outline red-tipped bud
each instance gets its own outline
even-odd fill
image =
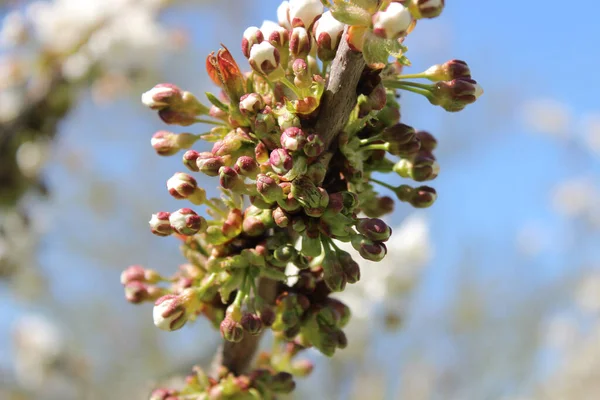
[[[235,168],[236,172],[246,177],[253,179],[255,179],[258,174],[260,170],[258,165],[254,158],[247,156],[242,156],[236,161]]]
[[[239,175],[234,169],[230,167],[224,166],[219,171],[220,186],[226,189],[235,190],[241,186],[239,185],[243,185],[243,178],[239,176]]]
[[[261,43],[264,39],[263,33],[261,31],[258,27],[250,27],[245,30],[243,34],[242,45],[242,52],[247,59],[250,55],[250,50],[253,45]]]
[[[125,297],[127,301],[133,304],[137,304],[141,303],[150,299],[148,290],[148,286],[146,283],[139,281],[133,281],[126,284],[124,290],[125,288]]]
[[[471,77],[470,69],[466,62],[454,59],[442,64],[434,65],[426,70],[423,74],[424,74],[426,78],[432,81],[449,81],[455,79],[459,79],[463,78],[470,79]]]
[[[289,3],[289,20],[293,28],[294,27],[303,27],[307,29],[311,27],[316,20],[320,17],[324,10],[323,3],[319,0],[291,0]]]
[[[261,95],[254,93],[249,93],[244,95],[240,98],[239,109],[243,116],[253,116],[257,114],[265,108],[265,103]]]
[[[280,148],[272,151],[269,158],[272,169],[277,173],[282,175],[285,174],[292,169],[293,165],[293,159],[289,151],[285,149]]]
[[[167,83],[162,83],[156,85],[151,89],[143,93],[141,99],[143,104],[153,110],[161,110],[182,102],[183,91],[175,85]]]
[[[291,25],[289,19],[289,3],[288,1],[284,1],[278,6],[277,11],[277,16],[280,27],[281,26],[287,29],[291,29]]]
[[[255,336],[261,333],[263,329],[263,325],[261,319],[258,315],[250,313],[245,313],[242,317],[240,322],[244,330],[251,335]]]
[[[162,330],[171,331],[177,330],[183,327],[187,321],[187,314],[183,296],[174,295],[166,295],[158,299],[155,303],[153,313],[154,324]]]
[[[317,44],[317,53],[319,58],[323,61],[330,61],[334,59],[345,25],[334,18],[330,10],[324,13],[323,13],[320,19],[314,24],[314,33]]]
[[[165,130],[159,131],[154,134],[151,139],[151,144],[157,153],[158,155],[165,156],[173,155],[182,149],[186,149],[192,146],[197,139],[197,136],[190,133],[186,133],[176,134]]]
[[[373,241],[377,241],[382,242],[387,241],[391,235],[392,231],[390,227],[386,223],[380,219],[376,218],[363,218],[358,221],[356,227],[358,232],[363,235],[367,238]]]
[[[185,236],[190,236],[207,229],[207,221],[202,217],[198,215],[192,210],[188,208],[182,208],[172,213],[169,218],[172,228],[178,233]]]
[[[385,39],[396,39],[407,34],[412,24],[413,18],[409,10],[400,3],[391,3],[385,11],[379,11],[374,14],[372,18],[373,24],[373,32],[375,35]]]
[[[289,214],[280,207],[278,207],[274,209],[272,213],[273,219],[275,223],[278,227],[284,228],[288,226],[290,222],[290,218]]]
[[[254,45],[251,50],[249,60],[250,65],[257,73],[271,77],[274,79],[283,74],[283,70],[280,64],[280,52],[272,44],[264,40],[262,43]]]
[[[173,229],[171,225],[170,218],[170,212],[159,212],[155,214],[152,214],[151,219],[149,223],[152,233],[158,236],[168,236],[173,233]]]
[[[270,21],[264,21],[260,29],[263,34],[264,40],[268,42],[281,51],[288,45],[289,41],[289,32],[286,28],[281,26],[274,22]]]
[[[303,148],[304,153],[309,157],[316,157],[320,155],[325,149],[324,143],[320,137],[316,134],[309,134],[307,138],[305,146]]]
[[[432,86],[431,94],[428,98],[431,103],[435,105],[439,105],[449,112],[456,112],[462,110],[469,104],[473,104],[482,93],[483,95],[483,90],[475,80],[463,78],[447,81],[439,82]]]
[[[385,245],[379,242],[375,242],[364,237],[365,236],[357,235],[352,238],[352,245],[359,253],[364,259],[376,262],[380,261],[384,258],[387,253],[387,249]]]
[[[240,342],[243,338],[244,334],[244,330],[240,322],[237,322],[232,318],[228,315],[222,321],[220,325],[220,331],[223,338],[228,341],[233,342]]]
[[[177,400],[178,398],[177,396],[178,392],[174,390],[170,389],[160,388],[159,389],[155,389],[151,394],[149,400]]]
[[[199,172],[199,170],[197,164],[197,160],[200,155],[200,153],[194,150],[188,150],[183,154],[182,161],[184,165],[185,166],[191,171],[195,172]]]
[[[173,175],[172,177],[167,180],[167,187],[169,192],[174,198],[179,199],[184,199],[192,195],[197,188],[197,183],[195,179],[188,174],[179,172]]]
[[[300,128],[295,127],[291,127],[284,130],[280,137],[280,142],[282,147],[287,150],[292,151],[301,150],[307,142],[307,136],[304,131]]]
[[[224,166],[223,158],[219,156],[215,156],[209,152],[204,152],[199,154],[196,160],[196,164],[199,171],[209,176],[218,176],[220,168]]]
[[[310,52],[311,48],[311,37],[308,31],[303,27],[293,27],[292,33],[290,37],[289,50],[292,56],[295,58],[303,59],[307,57]]]
[[[259,174],[256,180],[258,193],[259,192],[267,202],[274,202],[279,200],[283,198],[283,191],[281,187],[277,183],[274,179],[264,174]]]

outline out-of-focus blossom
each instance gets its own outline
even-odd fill
[[[596,313],[600,312],[600,271],[596,271],[589,274],[583,278],[576,290],[575,297],[576,302],[581,309],[591,313]]]
[[[528,128],[537,132],[563,138],[566,137],[572,124],[572,117],[569,108],[563,103],[553,99],[533,99],[526,102],[522,105],[522,115],[524,122]]]
[[[600,113],[594,113],[584,117],[582,122],[584,139],[587,145],[596,155],[600,156]]]
[[[598,199],[600,199],[600,194],[595,186],[593,178],[583,177],[565,181],[559,184],[554,191],[553,198],[553,203],[557,211],[569,217],[580,217],[587,214],[598,206]]]

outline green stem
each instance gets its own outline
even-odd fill
[[[395,78],[400,79],[428,79],[428,77],[426,73],[424,72],[420,72],[422,73],[412,74],[399,75]]]
[[[370,144],[360,148],[362,149],[360,150],[383,150],[387,151],[389,147],[388,143],[378,143],[376,144]]]
[[[296,86],[284,76],[280,80],[280,82],[286,86],[288,88],[295,94],[298,99],[302,99],[303,97]]]
[[[415,82],[407,81],[400,81],[402,82],[398,82],[398,85],[402,87],[407,86],[414,87],[426,90],[430,90],[432,86],[431,84],[424,84]]]
[[[203,119],[197,118],[196,117],[195,122],[200,123],[209,124],[219,126],[226,126],[226,124],[222,122],[215,121]]]
[[[381,135],[381,133],[374,136],[360,140],[360,144],[361,146],[366,145],[372,142],[380,139]]]
[[[242,303],[244,299],[248,294],[247,287],[246,288],[248,274],[247,271],[244,273],[244,277],[242,281],[242,284],[239,289],[236,295],[234,302],[234,306],[241,309]]]
[[[370,178],[370,181],[378,184],[384,187],[393,191],[397,190],[395,189],[397,188],[387,183],[374,178]]]

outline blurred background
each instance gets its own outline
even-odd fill
[[[310,351],[305,354],[317,364],[311,378],[299,379],[295,399],[454,399],[458,400],[597,399],[600,395],[600,209],[600,109],[592,73],[600,54],[590,50],[590,40],[600,35],[595,15],[600,9],[593,0],[581,0],[575,5],[537,1],[510,3],[449,0],[441,18],[421,22],[406,42],[415,73],[452,58],[465,59],[486,94],[459,114],[449,114],[413,94],[403,96],[403,122],[433,133],[439,141],[440,176],[434,183],[440,197],[432,209],[416,212],[401,204],[387,221],[395,228],[389,255],[382,263],[364,263],[361,281],[340,296],[353,308],[354,316],[347,330],[350,346],[330,360]],[[0,2],[0,348],[0,399],[144,399],[155,382],[188,372],[193,363],[208,363],[220,336],[202,321],[168,334],[153,326],[150,305],[134,306],[125,301],[118,276],[127,265],[138,264],[169,274],[183,261],[175,239],[153,237],[146,224],[151,213],[181,206],[165,190],[165,180],[182,168],[179,157],[158,158],[149,143],[152,133],[166,127],[139,102],[141,93],[159,82],[172,82],[199,95],[213,88],[204,71],[204,57],[224,42],[245,69],[239,45],[244,28],[275,18],[278,1],[252,0],[96,0],[6,1]],[[201,184],[212,189],[216,184],[207,179]]]

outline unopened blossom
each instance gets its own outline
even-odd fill
[[[183,327],[187,321],[187,315],[186,306],[184,302],[183,296],[175,295],[166,295],[155,301],[153,315],[154,324],[162,330],[171,331],[177,330]]]
[[[319,58],[324,61],[331,61],[335,56],[336,51],[345,26],[345,25],[334,18],[330,10],[324,13],[323,13],[320,19],[314,24],[314,34],[316,41]]]
[[[257,44],[262,42],[264,38],[263,34],[258,27],[250,27],[245,30],[243,34],[242,45],[242,51],[244,55],[248,58],[250,54],[250,50],[253,45]]]
[[[293,28],[294,27],[302,26],[309,29],[318,17],[323,13],[324,9],[323,5],[320,0],[289,0],[289,20]]]
[[[393,2],[385,10],[376,12],[373,17],[373,33],[376,35],[385,39],[395,39],[406,34],[410,28],[413,18],[410,12],[406,7],[399,3]]]
[[[280,63],[280,58],[279,51],[271,44],[265,41],[261,43],[253,46],[250,53],[249,62],[252,68],[257,72],[264,75],[269,76],[273,73],[273,76],[277,76],[281,75],[282,69]]]
[[[288,30],[291,29],[291,25],[289,19],[289,3],[288,1],[284,1],[278,6],[277,11],[277,18],[280,25]]]

